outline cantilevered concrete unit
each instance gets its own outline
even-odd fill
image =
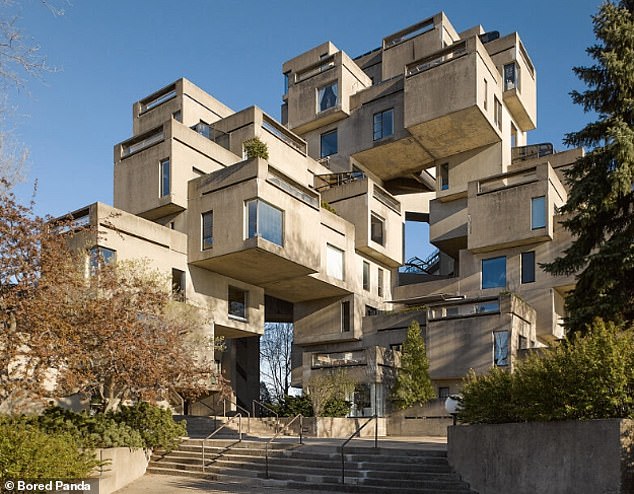
[[[554,154],[550,145],[527,145],[527,132],[536,127],[536,71],[517,33],[504,36],[477,26],[458,33],[443,12],[383,39],[379,48],[353,59],[328,41],[282,64],[287,89],[283,99],[281,123],[254,106],[235,112],[183,78],[133,104],[133,136],[114,147],[114,208],[98,203],[76,213],[108,232],[93,241],[110,259],[149,257],[158,268],[169,273],[187,301],[208,311],[210,323],[205,332],[226,337],[227,349],[215,359],[232,386],[237,404],[246,408],[259,394],[258,342],[266,321],[293,321],[295,330],[293,384],[302,386],[313,374],[339,367],[349,368],[359,383],[352,399],[352,415],[382,414],[389,410],[389,387],[408,325],[414,318],[422,324],[439,397],[456,390],[469,367],[481,373],[496,365],[511,369],[521,353],[562,336],[563,296],[575,281],[551,278],[538,265],[554,258],[569,244],[556,209],[567,200],[560,172],[579,155],[576,151]],[[427,260],[403,260],[405,219],[430,223],[430,243],[437,248]],[[268,146],[269,159],[246,157],[244,142],[257,137]]]

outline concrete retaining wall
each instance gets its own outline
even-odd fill
[[[627,494],[634,494],[634,420],[609,419],[605,420],[458,426],[451,426],[448,430],[448,458],[451,465],[473,489],[481,494]]]
[[[436,436],[447,437],[447,429],[454,421],[450,418],[444,418],[440,417],[436,418],[394,416],[387,419],[387,435],[392,436]]]
[[[98,480],[99,486],[99,494],[110,494],[120,489],[145,474],[146,470],[151,454],[151,450],[133,449],[122,447],[115,448],[99,449],[95,452],[98,459],[109,463],[100,469]]]
[[[303,420],[304,431],[305,435],[309,436],[331,438],[348,438],[359,427],[369,420],[369,417],[352,418],[316,417],[305,417]],[[374,437],[375,431],[375,423],[372,422],[365,426],[360,435],[362,437]],[[378,436],[386,436],[386,418],[378,417]],[[291,427],[294,434],[299,434],[299,425],[296,421]],[[282,418],[282,423],[286,420]]]

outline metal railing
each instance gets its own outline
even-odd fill
[[[202,471],[205,472],[206,465],[205,450],[205,441],[211,439],[215,435],[221,430],[226,427],[235,420],[238,419],[238,429],[239,437],[238,442],[242,442],[242,416],[239,412],[238,414],[234,416],[220,427],[216,429],[202,441]]]
[[[279,414],[274,410],[265,404],[257,400],[252,400],[252,416],[255,418],[257,415],[256,410],[256,406],[259,406],[261,410],[264,410],[275,417],[275,427],[274,432],[277,433],[280,427],[280,423]],[[260,415],[260,417],[264,417],[264,415]]]
[[[374,446],[375,449],[378,448],[378,416],[375,414],[363,424],[357,428],[351,436],[347,438],[341,446],[341,463],[342,467],[341,472],[341,483],[345,485],[345,460],[344,449],[347,444],[367,426],[370,422],[375,421]]]
[[[303,444],[303,414],[298,414],[274,435],[265,445],[265,476],[268,480],[270,478],[269,471],[269,447],[277,437],[290,427],[296,420],[299,420],[299,444]]]
[[[250,421],[251,417],[251,413],[245,408],[239,405],[235,402],[230,401],[229,404],[235,406],[237,410],[244,413],[246,415],[247,419],[247,432],[249,433],[251,432]],[[227,405],[227,400],[223,400],[223,416],[227,417],[227,410],[226,403]]]

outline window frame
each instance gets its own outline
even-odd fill
[[[384,271],[382,268],[378,268],[377,273],[377,294],[380,298],[384,296]]]
[[[385,219],[376,213],[371,210],[370,219],[370,240],[384,247],[386,240],[386,224]],[[374,224],[380,225],[380,237],[375,235],[375,231]]]
[[[494,96],[494,122],[496,126],[497,126],[499,130],[502,130],[502,105],[500,101],[497,97],[498,96]]]
[[[520,280],[522,284],[534,283],[536,280],[536,266],[535,259],[536,261],[535,251],[527,251],[525,252],[521,252],[520,257]],[[527,263],[530,267],[530,271],[529,269],[527,273],[526,267]],[[527,276],[530,274],[532,276]]]
[[[318,114],[329,110],[333,108],[337,108],[339,104],[338,81],[336,80],[328,83],[316,89],[316,113]],[[335,88],[331,91],[334,93],[335,97],[334,103],[322,108],[322,103],[321,101],[326,92],[328,87]]]
[[[501,330],[499,331],[493,331],[493,363],[495,367],[506,367],[510,366],[511,362],[511,332],[508,330]],[[506,335],[505,340],[506,344],[504,348],[500,346],[500,342],[497,335]]]
[[[345,251],[337,246],[327,243],[326,246],[326,274],[331,277],[337,279],[341,281],[345,281]],[[339,277],[337,273],[334,272],[333,267],[334,267],[330,261],[331,257],[330,258],[329,252],[335,253],[341,257],[341,277]]]
[[[245,203],[245,239],[256,238],[261,238],[281,247],[284,247],[285,231],[285,212],[284,210],[273,205],[268,202],[258,198],[246,200]],[[261,207],[269,208],[279,213],[280,222],[279,229],[279,242],[277,241],[277,237],[265,235],[261,228]],[[255,203],[255,224],[253,229],[251,222],[252,218],[250,205]]]
[[[320,158],[326,158],[338,154],[338,130],[339,129],[335,128],[320,134]],[[327,154],[324,151],[324,138],[334,135],[334,151]]]
[[[530,209],[531,213],[531,230],[536,230],[547,227],[547,213],[546,209],[547,209],[546,195],[531,197],[531,205]],[[543,211],[542,215],[536,214],[540,211],[537,210],[535,205],[540,203]]]
[[[390,108],[373,114],[373,142],[377,142],[386,138],[394,136],[394,108]],[[389,115],[389,133],[386,133],[385,128],[385,117]],[[379,117],[378,123],[380,124],[380,128],[377,132],[377,117]]]
[[[362,264],[362,286],[363,290],[368,291],[370,291],[371,287],[371,277],[370,273],[371,267],[369,262],[364,260]]]
[[[164,159],[160,160],[159,164],[159,168],[160,180],[159,189],[160,197],[165,197],[171,194],[171,162],[169,157]]]
[[[506,288],[507,280],[507,256],[497,256],[491,258],[481,259],[481,289],[502,288]],[[504,269],[503,284],[495,283],[497,284],[491,284],[495,281],[488,281],[485,287],[485,266],[493,265],[488,263],[504,260]],[[486,277],[489,278],[489,276]]]
[[[440,178],[439,185],[441,192],[449,189],[449,163],[443,163],[439,165],[439,176]]]
[[[348,300],[341,302],[341,332],[346,333],[351,331],[351,302]]]
[[[213,210],[212,210],[201,213],[201,250],[207,250],[213,248]],[[211,218],[211,222],[209,226],[209,233],[208,237],[210,239],[206,242],[205,220],[206,216]]]
[[[248,291],[228,284],[227,295],[227,313],[229,318],[244,321],[248,321]],[[232,303],[235,303],[241,304],[242,308],[241,311],[236,311],[239,313],[232,312]],[[232,300],[232,289],[234,292],[234,294],[241,293],[242,295],[242,301],[238,301],[237,298],[234,300]]]

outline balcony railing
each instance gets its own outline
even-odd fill
[[[334,55],[332,55],[325,59],[320,61],[319,64],[309,67],[295,74],[295,83],[301,82],[309,78],[326,71],[334,67],[335,66]]]
[[[124,143],[122,146],[122,158],[125,158],[133,154],[143,150],[156,144],[164,140],[164,135],[162,127],[156,132],[150,135],[139,141],[133,142],[129,144]]]
[[[511,152],[512,154],[512,163],[525,161],[554,154],[554,151],[552,143],[540,143],[530,145],[512,148]]]
[[[312,354],[312,368],[334,367],[341,366],[346,366],[367,365],[367,358],[365,350],[361,350],[357,351],[330,353]]]
[[[366,174],[358,170],[354,170],[356,171],[319,175],[315,176],[322,184],[316,187],[316,190],[320,192],[334,187],[366,179]]]
[[[172,99],[177,96],[176,89],[172,86],[167,88],[165,92],[161,92],[160,94],[152,96],[148,99],[141,102],[141,113],[146,112]]]
[[[484,194],[531,183],[536,182],[538,179],[535,168],[531,168],[531,169],[494,178],[483,180],[478,182],[478,194]]]
[[[306,142],[298,137],[294,136],[286,129],[266,115],[263,115],[263,119],[262,128],[276,137],[305,156],[306,156]]]
[[[477,315],[495,314],[500,312],[500,303],[498,299],[493,299],[489,300],[468,303],[431,307],[428,312],[428,320],[460,317],[467,317]]]
[[[373,187],[373,197],[394,211],[400,214],[401,212],[401,203],[388,193],[379,187],[375,184]]]
[[[276,173],[269,171],[267,178],[268,182],[278,187],[297,199],[314,208],[319,210],[319,198],[315,195],[313,195],[308,192],[303,190],[300,186],[294,184]]]
[[[410,77],[460,57],[467,54],[466,41],[457,43],[433,55],[414,62],[406,66],[406,77]]]

